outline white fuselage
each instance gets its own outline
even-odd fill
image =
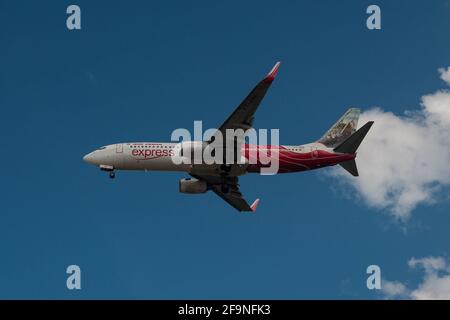
[[[176,153],[177,143],[161,143],[143,142],[141,143],[119,143],[102,147],[86,155],[83,159],[87,162],[95,165],[104,166],[110,166],[115,169],[122,170],[150,170],[173,171],[187,171],[188,165],[181,164],[177,166],[171,157],[177,157]]]
[[[203,142],[187,142],[193,147],[186,152],[185,143],[134,142],[132,143],[119,143],[102,147],[86,155],[83,159],[87,162],[95,165],[106,171],[121,170],[164,171],[170,171],[187,172],[191,174],[217,176],[223,174],[222,164],[208,164],[203,162],[195,163],[192,158],[192,153],[197,149],[201,153],[203,149]],[[291,172],[307,170],[334,164],[345,159],[336,160],[341,157],[334,154],[332,150],[319,143],[311,143],[298,146],[269,146],[279,150],[280,172]],[[244,145],[240,162],[233,164],[227,174],[231,176],[239,176],[249,172],[256,172],[261,165],[260,163],[253,164],[248,162],[250,149],[263,147],[255,147]]]

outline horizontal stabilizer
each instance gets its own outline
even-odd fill
[[[355,154],[356,151],[364,138],[373,124],[374,123],[373,121],[369,121],[362,127],[354,133],[343,142],[335,148],[334,149],[335,152],[351,154]]]
[[[351,160],[347,161],[344,162],[340,163],[339,163],[343,168],[351,174],[356,177],[359,176],[359,175],[355,160]]]

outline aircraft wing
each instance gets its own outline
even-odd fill
[[[241,129],[245,131],[253,127],[254,114],[276,76],[281,62],[277,62],[264,79],[259,82],[256,86],[241,103],[219,128],[217,132],[220,132],[225,139],[227,129]],[[239,189],[238,177],[234,176],[209,176],[195,175],[191,174],[194,178],[206,181],[211,190],[232,206],[239,211],[247,211],[254,212],[259,202],[258,198],[250,206],[243,197]],[[227,185],[228,192],[223,192],[222,185]],[[212,142],[213,136],[209,142]]]
[[[212,191],[232,206],[239,211],[245,211],[252,212],[256,211],[256,208],[259,203],[259,199],[257,199],[250,205],[247,203],[239,189],[238,177],[227,177],[225,182],[228,186],[229,191],[225,194],[222,190],[222,186],[221,177],[212,176],[192,175],[193,177],[197,179],[206,181],[210,187]]]
[[[256,86],[227,119],[220,127],[218,130],[221,132],[223,137],[225,137],[226,129],[242,129],[245,131],[249,129],[253,126],[254,115],[260,103],[264,97],[275,77],[278,71],[280,64],[278,61],[264,79],[259,82]]]
[[[255,200],[252,205],[249,205],[245,199],[243,198],[242,194],[239,189],[239,186],[230,186],[230,189],[228,193],[223,193],[221,189],[220,185],[216,185],[211,188],[216,194],[232,206],[239,211],[243,211],[252,212],[256,211],[256,208],[259,203],[259,199]]]

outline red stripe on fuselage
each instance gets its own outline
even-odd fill
[[[247,168],[247,172],[260,172],[261,167],[270,167],[270,164],[265,165],[264,157],[270,158],[272,154],[275,159],[278,158],[279,162],[279,173],[297,172],[315,169],[328,166],[332,166],[342,162],[354,159],[356,155],[336,153],[323,150],[316,150],[309,152],[294,152],[282,146],[264,146],[244,145],[243,154],[249,162],[253,162]],[[263,159],[259,158],[262,154]]]

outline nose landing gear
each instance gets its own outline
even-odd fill
[[[116,178],[115,177],[115,174],[114,167],[109,165],[100,165],[100,170],[105,171],[109,173],[109,177],[112,179]]]

